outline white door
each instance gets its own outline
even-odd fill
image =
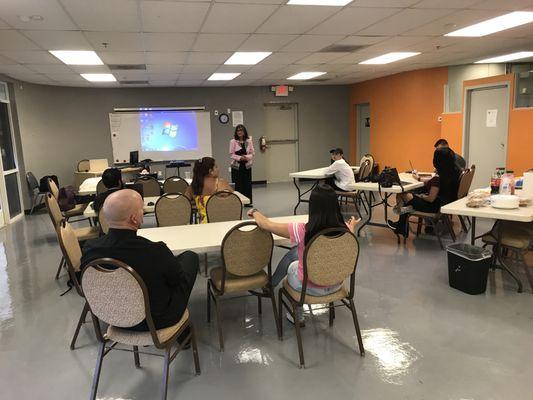
[[[357,152],[358,156],[357,160],[358,164],[363,156],[370,153],[370,104],[366,103],[367,104],[360,104],[356,105],[357,109],[358,124],[357,131]]]
[[[495,86],[478,88],[467,90],[466,99],[464,150],[467,157],[467,165],[476,165],[476,171],[472,185],[472,189],[485,187],[489,186],[492,173],[499,167],[506,167],[508,127],[509,95],[509,85],[497,85]]]
[[[267,141],[267,148],[264,155],[266,176],[267,182],[281,182],[290,180],[289,174],[298,170],[298,142],[297,119],[297,104],[281,104],[265,104],[264,108],[265,116],[265,124],[264,135]]]

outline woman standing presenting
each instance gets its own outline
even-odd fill
[[[235,190],[241,193],[250,199],[250,203],[248,207],[252,207],[252,172],[251,168],[253,163],[253,158],[255,153],[252,140],[248,135],[246,128],[241,123],[235,127],[234,139],[230,141],[229,151],[231,159],[231,175],[232,181],[235,185]]]

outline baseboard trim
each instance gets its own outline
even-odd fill
[[[258,181],[252,181],[252,185],[263,185],[267,184],[267,181],[265,180],[260,180]]]

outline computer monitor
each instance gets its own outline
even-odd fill
[[[130,189],[136,191],[144,198],[143,187],[143,185],[139,183],[126,183],[124,187],[126,189]]]
[[[130,165],[134,165],[138,164],[139,160],[139,152],[137,151],[131,151],[130,154],[130,159],[129,161]]]

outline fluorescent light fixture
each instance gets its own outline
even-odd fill
[[[326,72],[301,72],[287,78],[289,80],[305,80],[312,79],[319,76],[326,74]]]
[[[254,65],[260,62],[264,59],[272,54],[271,52],[235,52],[231,57],[226,60],[224,64],[229,65]]]
[[[56,50],[50,50],[49,52],[64,63],[68,65],[102,65],[104,64],[97,54],[93,51],[78,51]]]
[[[215,81],[227,81],[232,80],[239,76],[241,74],[239,73],[213,73],[208,79],[208,80]]]
[[[88,81],[93,82],[115,82],[116,78],[111,74],[105,73],[82,73],[81,76]]]
[[[480,37],[501,31],[532,22],[533,22],[533,12],[520,11],[516,11],[475,24],[449,33],[444,36],[473,37]]]
[[[358,64],[371,64],[373,65],[386,64],[412,57],[420,54],[420,52],[392,52],[370,59],[361,62]]]
[[[290,0],[286,3],[289,5],[304,5],[325,6],[344,6],[348,4],[354,0]]]
[[[510,54],[489,58],[474,62],[477,63],[499,63],[533,57],[533,51],[525,51],[521,52],[518,52]]]

